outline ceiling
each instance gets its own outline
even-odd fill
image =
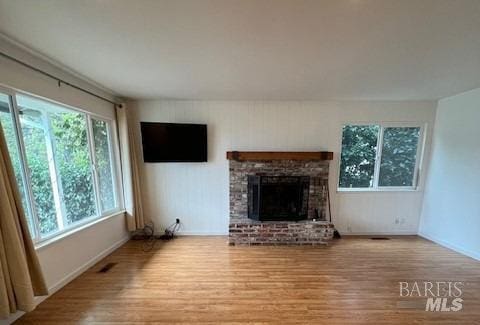
[[[139,99],[158,98],[193,99],[292,100],[405,100],[438,99],[480,86],[480,0],[197,0],[41,0],[0,0],[0,31],[7,36],[52,59],[122,96]]]

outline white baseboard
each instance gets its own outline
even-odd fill
[[[129,235],[123,238],[101,252],[79,267],[72,272],[68,274],[58,282],[48,288],[49,294],[48,296],[35,297],[35,303],[37,306],[42,302],[47,299],[56,292],[83,273],[98,262],[129,241],[130,237]],[[17,311],[16,313],[11,315],[8,319],[4,321],[0,320],[0,325],[4,324],[11,324],[17,320],[26,313],[22,311]]]
[[[404,231],[384,232],[343,232],[340,230],[338,230],[341,235],[348,236],[350,235],[355,236],[391,236],[406,235],[417,235],[417,231]]]
[[[49,296],[56,292],[77,277],[94,265],[99,261],[107,256],[127,242],[129,241],[130,237],[129,235],[123,238],[115,243],[111,246],[98,254],[94,257],[85,263],[53,285],[49,289]],[[42,301],[48,298],[48,296],[38,298],[42,298]]]
[[[200,231],[182,231],[178,232],[179,237],[180,236],[228,236],[228,232],[218,231],[219,232],[211,231],[204,231],[206,232]]]
[[[7,325],[12,324],[16,321],[22,316],[26,313],[22,311],[17,311],[16,313],[12,314],[6,319],[0,320],[0,325]]]
[[[459,245],[450,243],[450,242],[440,239],[438,237],[427,234],[423,232],[419,232],[418,235],[426,239],[434,242],[440,245],[457,252],[472,258],[480,261],[480,253],[465,248]]]
[[[417,231],[403,231],[381,232],[343,232],[339,230],[340,234],[345,236],[352,235],[378,236],[385,236],[406,235],[417,235]],[[219,232],[211,231],[181,231],[177,233],[180,236],[228,236],[228,232],[217,231]]]

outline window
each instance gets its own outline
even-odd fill
[[[72,229],[89,221],[119,210],[117,183],[117,172],[113,160],[112,132],[111,127],[112,121],[95,117],[88,114],[40,99],[15,93],[7,94],[0,93],[0,123],[3,128],[25,211],[27,215],[30,230],[35,242],[54,236],[64,231]]]
[[[114,184],[115,180],[111,165],[111,154],[112,152],[111,147],[109,124],[105,121],[92,118],[92,126],[95,152],[94,156],[95,162],[95,169],[99,185],[99,190],[102,194],[100,200],[102,213],[113,209],[116,207],[116,198],[113,189],[115,188]]]
[[[19,190],[26,215],[29,228],[32,234],[35,232],[30,207],[27,201],[27,197],[24,174],[20,156],[19,145],[17,141],[15,125],[12,112],[11,98],[9,96],[0,93],[0,122],[6,141]]]
[[[383,125],[374,124],[370,125],[347,125],[343,127],[342,144],[339,184],[339,189],[416,189],[416,181],[418,176],[419,160],[421,149],[420,141],[423,133],[423,128],[418,125]]]

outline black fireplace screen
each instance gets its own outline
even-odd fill
[[[310,178],[307,176],[270,176],[248,175],[248,218],[263,221],[296,221],[303,220],[308,218],[308,203]]]

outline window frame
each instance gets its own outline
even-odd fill
[[[346,122],[341,125],[340,132],[340,143],[338,164],[337,187],[337,192],[393,192],[397,191],[402,192],[415,192],[420,190],[420,184],[421,168],[423,164],[423,160],[426,137],[427,123],[423,122],[387,122],[363,121],[361,122]],[[377,150],[375,158],[375,162],[373,180],[373,187],[355,187],[357,188],[340,187],[341,160],[343,132],[344,127],[353,125],[354,126],[371,126],[375,125],[380,127],[377,140]],[[391,128],[394,127],[417,127],[420,129],[417,147],[414,175],[412,182],[412,186],[379,186],[379,180],[384,138],[383,137],[385,128]]]
[[[11,116],[14,126],[16,142],[19,154],[22,176],[24,183],[26,195],[27,207],[32,217],[34,233],[31,233],[32,240],[36,247],[42,247],[48,242],[54,241],[58,238],[62,238],[72,233],[76,232],[76,229],[83,229],[111,216],[116,215],[124,211],[124,205],[123,188],[121,172],[119,142],[116,123],[114,118],[111,118],[79,108],[20,90],[0,85],[0,92],[8,96],[11,108]],[[85,115],[86,122],[88,149],[93,179],[95,195],[95,203],[97,210],[97,214],[93,216],[88,216],[61,229],[42,236],[40,233],[39,220],[35,206],[33,194],[22,131],[20,125],[19,111],[16,96],[19,95],[28,97],[56,105],[71,111]],[[112,172],[112,179],[115,202],[115,207],[102,212],[99,194],[98,177],[94,167],[95,151],[92,128],[92,119],[99,120],[105,122],[108,130],[110,164]],[[63,210],[62,219],[66,218]]]
[[[120,157],[115,155],[114,145],[117,143],[116,132],[116,128],[112,127],[116,124],[112,120],[91,114],[87,121],[88,125],[88,133],[89,143],[94,171],[95,183],[95,187],[99,189],[99,180],[96,162],[94,138],[92,119],[96,119],[94,120],[105,122],[107,129],[107,133],[109,148],[110,167],[112,172],[112,183],[114,190],[114,197],[116,206],[120,205],[120,199],[123,203],[123,196],[121,199],[121,193],[123,193],[121,186],[120,164]],[[98,208],[101,214],[111,214],[116,212],[117,208],[106,210],[102,212],[102,205],[100,197],[98,197]]]

